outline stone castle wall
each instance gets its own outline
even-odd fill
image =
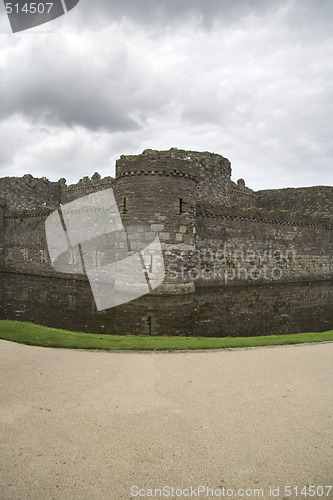
[[[31,214],[18,214],[5,216],[5,239],[4,262],[4,270],[11,272],[19,272],[25,274],[48,275],[56,275],[51,266],[48,253],[45,232],[45,221],[48,215],[35,211]]]
[[[6,201],[7,208],[11,211],[20,210],[33,210],[45,206],[55,208],[60,204],[60,184],[58,183],[51,182],[45,178],[38,179],[33,177],[30,175],[26,175],[21,178],[12,177],[0,178],[0,197]]]
[[[250,287],[224,287],[215,294],[210,290],[202,288],[195,294],[187,294],[182,296],[144,297],[116,308],[97,313],[94,299],[88,283],[68,280],[52,280],[42,277],[26,277],[22,275],[0,275],[0,319],[8,319],[33,322],[74,331],[93,332],[102,334],[215,336],[255,336],[269,334],[285,334],[303,331],[325,331],[333,321],[333,282],[300,283],[272,285],[255,285]]]
[[[292,188],[268,190],[257,191],[258,201],[258,206],[270,210],[287,210],[301,212],[307,214],[314,214],[331,217],[333,213],[333,187],[327,186],[314,186],[316,187],[298,188]]]
[[[133,251],[158,234],[163,251],[167,276],[160,292],[192,291],[196,285],[251,283],[265,281],[291,281],[317,279],[332,279],[333,217],[333,188],[324,186],[309,188],[254,191],[246,187],[244,181],[232,182],[230,162],[219,155],[173,149],[169,151],[147,150],[136,156],[122,156],[117,162],[115,179],[107,176],[104,180],[96,173],[91,179],[84,177],[75,185],[67,186],[65,179],[55,182],[30,177],[0,179],[0,269],[27,274],[46,275],[83,279],[81,275],[65,275],[55,272],[50,263],[45,234],[45,219],[59,206],[104,189],[113,188],[124,228],[131,231]],[[75,269],[77,256],[74,252],[67,257]]]
[[[317,221],[305,222],[299,222],[280,219],[278,217],[274,220],[271,216],[246,212],[244,214],[232,215],[214,214],[203,211],[198,216],[198,231],[194,261],[198,262],[195,279],[198,285],[225,284],[308,280],[319,279],[333,279],[333,227],[322,225]]]

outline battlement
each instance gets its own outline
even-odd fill
[[[188,152],[172,149],[168,151],[163,151],[145,150],[141,155],[122,155],[116,163],[116,177],[120,178],[126,175],[133,175],[137,174],[141,175],[145,175],[149,174],[154,175],[172,175],[196,177],[196,172],[193,166],[193,161],[188,153]]]
[[[59,182],[61,186],[61,203],[65,204],[79,198],[93,193],[101,190],[115,187],[115,179],[111,177],[106,177],[102,179],[99,173],[97,172],[90,178],[86,176],[79,180],[77,184],[66,186],[66,179],[60,179]]]
[[[206,152],[199,152],[180,150],[175,147],[167,151],[146,150],[140,155],[123,156],[116,162],[116,178],[119,179],[124,177],[140,175],[145,176],[155,176],[181,178],[193,180],[198,184],[197,189],[193,193],[194,199],[213,199],[222,203],[227,203],[230,196],[230,188],[231,166],[229,160],[218,154]]]
[[[221,174],[223,170],[230,178],[231,170],[229,161],[220,155],[206,152],[201,153],[190,151],[180,150],[175,147],[167,151],[159,151],[148,149],[139,155],[122,155],[116,164],[116,177],[119,178],[125,174],[140,173],[159,173],[162,175],[171,175],[175,173],[179,175],[190,176],[197,179],[203,175],[206,168],[212,170],[219,169]]]

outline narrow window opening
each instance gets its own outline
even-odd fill
[[[123,214],[127,214],[128,212],[127,203],[127,199],[128,198],[124,197],[123,202]]]
[[[151,258],[149,268],[149,273],[152,273],[153,271],[153,255],[151,255]]]
[[[179,198],[179,214],[183,214],[183,210],[184,206],[183,199],[181,198]]]

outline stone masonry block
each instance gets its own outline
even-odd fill
[[[163,225],[165,224],[152,224],[151,226],[151,230],[155,232],[159,232],[163,231],[165,226]]]

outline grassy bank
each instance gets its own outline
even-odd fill
[[[170,351],[177,350],[217,349],[226,348],[263,346],[274,345],[284,345],[316,342],[333,341],[333,331],[321,333],[309,333],[252,337],[239,337],[235,338],[229,337],[222,338],[202,337],[177,337],[125,336],[92,334],[55,329],[34,324],[6,320],[0,322],[0,338],[6,340],[23,344],[36,346],[62,348],[81,349],[116,350],[166,350]]]

